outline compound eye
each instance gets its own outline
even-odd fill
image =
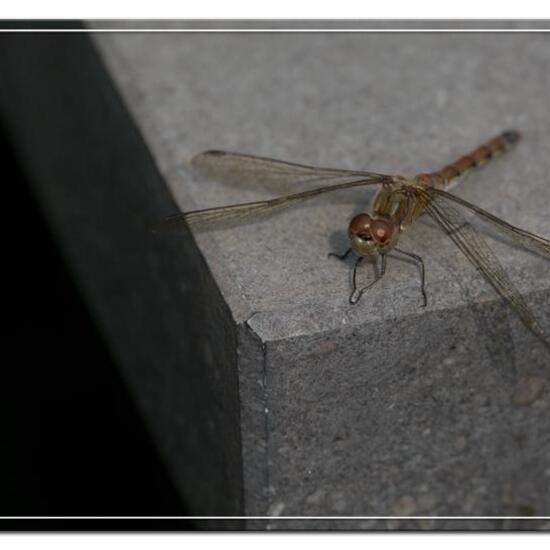
[[[373,238],[376,242],[382,245],[386,243],[392,239],[394,231],[394,225],[390,222],[386,220],[380,219],[373,219],[370,224],[370,231]]]
[[[348,232],[350,239],[353,239],[354,237],[358,237],[362,239],[367,240],[371,239],[371,231],[370,227],[373,220],[367,213],[362,213],[357,215],[351,220],[349,225]]]

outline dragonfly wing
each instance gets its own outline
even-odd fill
[[[190,161],[194,170],[203,175],[225,181],[251,182],[255,184],[269,183],[280,184],[295,184],[334,181],[351,177],[364,179],[377,178],[383,175],[376,173],[315,167],[256,156],[222,151],[207,151],[197,155]]]
[[[173,228],[186,224],[196,229],[215,229],[229,224],[243,222],[254,219],[308,200],[323,194],[354,188],[385,183],[390,184],[384,177],[374,177],[366,179],[362,179],[357,176],[353,177],[348,175],[346,180],[330,185],[272,199],[231,205],[187,212],[168,217],[157,225],[154,229]]]
[[[540,254],[550,257],[550,241],[540,236],[514,226],[475,205],[468,202],[461,198],[442,190],[433,188],[428,190],[430,193],[444,198],[462,206],[468,209],[484,221],[489,222],[493,227],[512,239],[522,246]]]
[[[500,296],[506,300],[528,328],[548,345],[549,343],[545,338],[544,332],[521,294],[510,279],[496,256],[481,235],[447,199],[441,195],[435,196],[430,192],[425,190],[417,190],[428,213],[443,229],[468,259],[482,274]]]
[[[275,210],[276,205],[271,205],[269,201],[258,201],[247,203],[237,204],[176,214],[168,217],[155,226],[156,230],[165,228],[170,229],[176,229],[181,226],[187,225],[196,229],[216,229],[232,223],[233,222],[246,221],[267,212]]]

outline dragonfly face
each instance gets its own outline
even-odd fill
[[[399,231],[397,226],[388,218],[361,213],[354,217],[349,224],[348,233],[351,243],[352,250],[359,256],[375,256],[388,252],[396,244]]]

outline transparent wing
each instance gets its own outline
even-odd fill
[[[320,195],[357,187],[361,187],[378,184],[392,184],[386,180],[389,176],[372,177],[368,179],[362,179],[358,176],[348,176],[341,182],[310,190],[272,199],[231,205],[187,212],[170,216],[156,225],[154,229],[175,228],[183,224],[199,229],[214,229],[228,224],[242,222],[268,214],[308,200]]]
[[[456,203],[470,210],[483,220],[489,222],[493,227],[506,235],[522,246],[540,254],[550,257],[550,241],[540,236],[514,226],[473,204],[445,191],[433,188],[429,190],[430,193],[451,201]]]
[[[370,172],[323,168],[310,166],[250,155],[221,151],[206,151],[195,156],[191,161],[191,165],[196,172],[225,181],[236,180],[241,182],[286,184],[320,182],[342,178],[369,179],[383,176],[384,175]]]
[[[533,313],[518,290],[509,278],[499,261],[487,243],[479,233],[463,216],[444,195],[432,193],[433,189],[425,190],[415,188],[415,192],[424,205],[428,213],[443,229],[468,259],[482,274],[500,296],[506,300],[528,328],[548,345],[550,345]]]

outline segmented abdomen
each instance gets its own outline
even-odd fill
[[[419,174],[414,179],[418,185],[427,186],[432,186],[440,188],[446,187],[452,180],[462,175],[469,170],[486,162],[492,158],[511,149],[517,143],[521,136],[516,130],[510,130],[499,135],[458,159],[454,162],[445,166],[441,170],[427,174]]]

